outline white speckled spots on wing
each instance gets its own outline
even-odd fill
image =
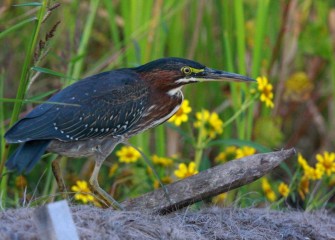
[[[148,109],[148,111],[150,111],[156,107],[156,105],[155,104],[151,105]]]

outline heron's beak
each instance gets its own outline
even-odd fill
[[[206,67],[202,73],[202,75],[199,80],[202,81],[226,81],[245,82],[255,82],[255,80],[251,78],[241,75],[234,73],[226,72],[209,68]]]

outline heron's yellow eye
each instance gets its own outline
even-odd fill
[[[181,71],[186,75],[190,75],[192,73],[192,69],[191,68],[186,66],[187,67],[182,67]]]

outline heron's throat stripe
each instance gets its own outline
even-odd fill
[[[193,77],[184,77],[186,78],[182,78],[176,81],[176,83],[189,83],[196,82],[200,81],[200,79]]]

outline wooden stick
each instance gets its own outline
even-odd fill
[[[228,163],[211,168],[191,177],[190,177],[165,186],[170,196],[171,204],[166,198],[162,189],[158,189],[133,199],[125,200],[122,204],[126,210],[132,210],[149,211],[155,213],[164,214],[184,207],[207,198],[212,197],[217,195],[242,186],[252,182],[265,175],[278,165],[284,160],[296,154],[295,148],[291,148],[291,149],[268,153],[257,154],[239,159],[230,161]]]

